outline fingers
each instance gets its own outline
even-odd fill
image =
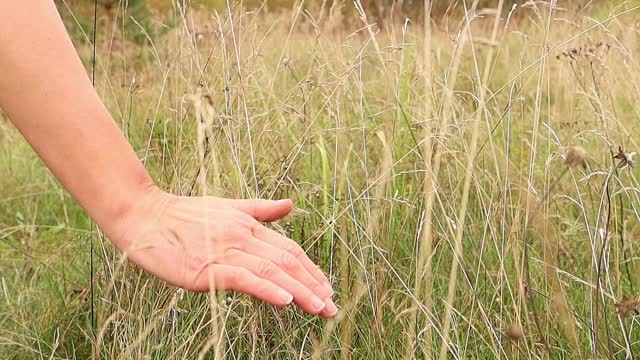
[[[324,283],[317,281],[313,275],[309,273],[304,265],[291,253],[270,244],[257,238],[253,238],[248,240],[245,248],[245,252],[268,260],[275,264],[291,276],[303,284],[315,294],[322,299],[330,298],[333,294],[332,289],[326,287]]]
[[[271,222],[282,218],[289,214],[293,208],[293,204],[291,200],[286,199],[276,201],[272,200],[254,199],[243,200],[227,199],[221,199],[222,202],[227,205],[245,213],[262,222]]]
[[[213,271],[215,278],[215,288],[223,290],[231,290],[243,293],[257,298],[273,305],[283,307],[289,305],[293,299],[293,295],[288,292],[281,287],[266,279],[259,277],[247,269],[239,266],[233,266],[216,264],[209,267],[212,269],[203,272],[200,276],[208,277],[208,271]]]
[[[229,255],[225,257],[225,264],[246,268],[256,276],[272,283],[292,294],[294,302],[304,311],[310,314],[317,315],[324,313],[327,305],[324,300],[314,292],[298,278],[294,277],[289,274],[282,268],[267,258],[254,255],[237,250],[233,250]],[[332,316],[333,314],[324,316]]]
[[[324,286],[331,296],[333,294],[333,290],[328,279],[319,267],[312,262],[301,247],[294,241],[274,231],[263,226],[258,226],[254,232],[254,235],[259,239],[293,255],[313,277],[317,282]]]
[[[332,317],[339,311],[331,299],[331,297],[334,293],[329,281],[319,267],[312,262],[301,247],[294,241],[272,230],[260,225],[254,232],[258,239],[259,244],[253,244],[246,248],[253,249],[260,249],[257,255],[262,256],[270,256],[271,260],[289,270],[290,274],[298,279],[305,284],[320,297],[325,300],[326,307],[320,315],[324,317]],[[296,259],[295,263],[292,259]]]

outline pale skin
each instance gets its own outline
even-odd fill
[[[244,293],[280,307],[294,303],[307,313],[329,318],[336,315],[338,309],[332,300],[333,290],[327,278],[318,266],[314,264],[296,242],[266,227],[262,223],[277,220],[287,215],[293,208],[291,200],[239,200],[210,197],[181,197],[162,191],[153,181],[96,93],[66,31],[52,0],[34,0],[16,1],[0,0],[0,107],[32,146],[55,176],[123,254],[145,271],[174,286],[194,291],[232,290]]]

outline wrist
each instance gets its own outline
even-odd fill
[[[115,246],[121,249],[126,246],[122,242],[123,235],[132,219],[139,214],[143,214],[153,207],[150,203],[155,202],[151,199],[159,197],[162,192],[145,171],[137,180],[132,181],[128,185],[120,184],[113,197],[105,199],[102,206],[93,214],[91,210],[86,209],[103,231],[104,231]]]

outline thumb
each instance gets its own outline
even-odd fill
[[[265,222],[271,222],[282,218],[289,214],[293,210],[293,205],[292,201],[288,199],[282,200],[249,199],[245,200],[226,199],[225,203],[230,206],[251,216],[257,220]]]

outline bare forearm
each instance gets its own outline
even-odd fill
[[[97,95],[57,13],[55,6],[51,0],[29,0],[25,1],[0,1],[0,106],[37,152],[61,183],[94,219],[99,224],[105,226],[125,213],[132,199],[153,185],[149,176]]]

